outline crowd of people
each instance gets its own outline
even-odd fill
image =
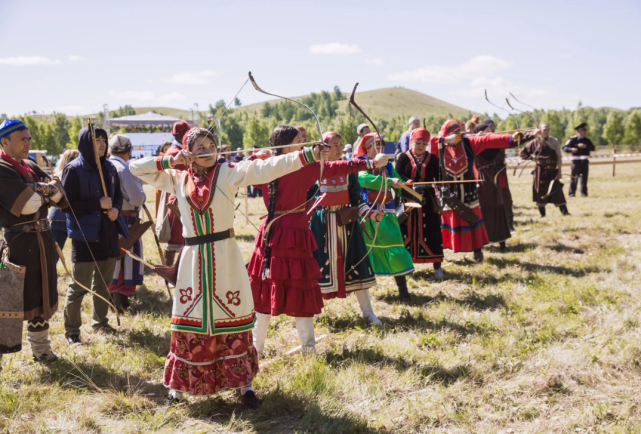
[[[399,142],[394,160],[386,156],[383,139],[366,124],[357,126],[358,141],[344,147],[342,135],[328,131],[313,147],[302,147],[309,142],[305,127],[280,125],[271,132],[269,149],[220,149],[212,132],[177,121],[172,130],[174,141],[163,144],[157,157],[131,160],[132,143],[126,136],[86,127],[79,131],[77,150],[66,150],[52,176],[27,157],[32,144],[28,127],[19,120],[5,120],[0,126],[0,226],[4,229],[0,244],[0,356],[22,349],[22,322],[27,321],[27,336],[35,361],[52,362],[58,359],[51,349],[49,322],[58,309],[57,262],[68,237],[71,241],[72,283],[67,289],[64,310],[65,338],[70,345],[81,345],[81,304],[85,294],[92,294],[92,327],[97,333],[117,333],[107,317],[110,303],[121,313],[132,311],[129,300],[143,282],[143,248],[138,229],[147,198],[142,185],[155,187],[156,234],[165,247],[160,253],[166,267],[177,266],[173,292],[170,347],[164,370],[164,385],[170,389],[166,404],[173,405],[188,395],[209,395],[226,388],[240,389],[242,402],[251,409],[261,405],[251,386],[265,348],[272,315],[293,316],[303,352],[315,352],[314,317],[322,312],[326,300],[355,295],[364,319],[378,327],[384,323],[374,312],[369,292],[379,276],[393,276],[402,301],[411,298],[406,280],[417,264],[432,263],[435,279],[443,279],[444,250],[471,252],[478,263],[484,261],[483,246],[498,242],[501,253],[507,250],[506,241],[515,229],[504,149],[520,147],[521,158],[534,162],[532,198],[544,218],[547,203],[555,204],[563,215],[569,214],[561,182],[561,147],[545,123],[530,132],[495,132],[495,122],[474,117],[467,123],[448,119],[435,137],[413,116]],[[239,191],[263,199],[266,209],[249,263],[245,264],[234,234],[235,197]],[[576,156],[588,156],[594,149],[583,123],[562,149]],[[576,194],[577,178],[581,177],[581,195],[587,196],[588,159],[573,160],[570,196]],[[128,254],[122,253],[122,241],[128,242]]]

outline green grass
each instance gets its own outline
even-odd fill
[[[531,202],[531,177],[510,178],[518,230],[508,242],[509,252],[500,254],[496,245],[487,247],[485,264],[475,264],[469,254],[446,254],[444,282],[434,281],[430,266],[419,265],[409,284],[414,297],[409,303],[398,303],[393,279],[381,278],[373,292],[373,305],[385,326],[372,328],[361,318],[355,298],[329,301],[316,323],[317,335],[328,334],[318,345],[318,355],[308,357],[284,355],[299,343],[292,319],[284,316],[273,319],[255,388],[265,403],[259,411],[244,411],[234,391],[195,400],[170,410],[160,407],[165,391],[161,383],[164,359],[168,350],[170,307],[165,288],[157,277],[149,273],[133,304],[139,314],[125,316],[117,336],[94,335],[89,326],[91,307],[87,299],[83,307],[83,346],[70,348],[64,342],[61,312],[55,316],[52,329],[53,348],[64,359],[46,367],[32,363],[26,339],[24,352],[6,357],[0,379],[0,432],[19,433],[177,433],[242,432],[295,433],[636,433],[641,432],[639,387],[641,383],[641,228],[641,183],[638,178],[639,164],[619,165],[614,180],[609,165],[591,167],[590,198],[569,199],[570,217],[563,217],[552,206],[543,220]],[[235,228],[244,257],[249,259],[256,230],[238,213]],[[250,200],[250,219],[257,225],[265,212],[261,200]],[[144,237],[147,258],[155,264],[159,259],[149,233]],[[61,305],[70,279],[61,275],[59,283]]]

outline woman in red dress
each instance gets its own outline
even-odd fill
[[[450,249],[455,253],[474,251],[474,257],[477,262],[483,262],[484,258],[482,249],[489,241],[479,203],[478,192],[473,169],[476,156],[484,150],[494,148],[498,149],[511,147],[519,143],[523,136],[522,132],[517,132],[511,135],[491,134],[480,136],[462,134],[462,126],[459,121],[450,119],[443,124],[438,137],[432,138],[431,143],[431,153],[439,155],[438,141],[443,137],[445,145],[443,162],[447,181],[459,182],[447,185],[449,192],[454,194],[456,198],[469,208],[478,216],[478,221],[474,224],[469,223],[453,210],[446,205],[441,215],[441,225],[443,244],[443,248]]]
[[[261,225],[256,238],[255,247],[248,268],[257,317],[253,337],[255,346],[259,354],[264,351],[264,345],[271,316],[285,314],[296,318],[296,326],[304,352],[315,351],[313,316],[322,312],[323,300],[318,280],[322,275],[313,253],[318,247],[310,228],[305,206],[309,189],[321,176],[321,164],[317,162],[269,183],[259,186],[263,191],[263,197],[268,210],[268,215]],[[325,161],[323,168],[323,177],[342,176],[386,164],[388,159],[382,154],[373,161]],[[280,147],[274,154],[279,155],[300,150],[301,136],[298,129],[287,125],[282,125],[275,128],[270,137],[270,145]]]

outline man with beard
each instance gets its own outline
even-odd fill
[[[540,134],[536,139],[529,143],[521,150],[520,155],[522,159],[532,159],[536,164],[533,181],[533,201],[537,204],[541,217],[545,217],[546,213],[545,204],[551,203],[558,207],[563,215],[569,215],[561,182],[562,156],[559,141],[555,138],[550,136],[550,128],[548,124],[540,124]]]

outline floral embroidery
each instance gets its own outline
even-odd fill
[[[190,287],[186,288],[188,289],[180,289],[180,293],[181,295],[180,300],[181,304],[186,304],[187,302],[192,300],[193,289]]]
[[[209,336],[200,334],[177,332],[171,332],[170,350],[177,356],[190,362],[186,362],[176,359],[171,353],[167,358],[164,374],[164,382],[165,386],[194,395],[210,395],[224,388],[237,388],[251,384],[259,369],[258,364],[258,356],[252,344],[252,332],[232,333],[225,335]],[[216,360],[212,364],[207,362]]]
[[[240,291],[234,291],[236,292],[228,291],[226,295],[229,304],[236,306],[240,305],[241,302],[239,297]]]

